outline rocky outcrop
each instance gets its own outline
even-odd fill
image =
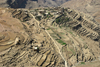
[[[26,5],[24,5],[28,3],[26,2],[29,0],[21,0],[23,1],[17,0],[7,0],[8,5],[12,8],[25,8]]]

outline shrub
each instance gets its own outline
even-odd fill
[[[56,19],[56,23],[60,24],[58,23],[64,23],[69,21],[69,18],[64,16],[63,16],[61,17],[60,17]]]
[[[50,30],[50,28],[46,29],[49,30]]]
[[[36,16],[35,18],[40,21],[41,20],[41,16]]]
[[[85,64],[85,62],[81,62],[81,64]]]
[[[56,41],[62,45],[66,45],[66,43],[59,39]]]
[[[60,18],[57,18],[56,21],[56,23],[59,23],[60,22]]]

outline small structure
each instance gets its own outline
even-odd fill
[[[45,15],[47,16],[48,14],[46,11]]]
[[[39,47],[35,46],[34,48],[34,52],[35,51],[39,52]]]

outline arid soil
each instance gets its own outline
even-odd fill
[[[95,19],[89,15],[67,8],[55,7],[57,8],[39,8],[30,10],[26,9],[22,9],[0,8],[0,51],[0,66],[2,67],[6,66],[4,67],[85,67],[83,66],[89,67],[91,66],[98,67],[100,66],[99,61],[100,63],[100,44],[99,46],[100,38],[100,28],[98,24],[94,21]],[[92,62],[92,66],[91,64]]]
[[[99,15],[100,9],[99,10],[100,6],[100,0],[71,0],[69,1],[68,1],[62,5],[60,6],[64,7],[68,7],[75,10],[86,13],[94,17],[96,21],[100,24],[100,13]]]
[[[46,67],[46,66],[51,67],[64,67],[64,61],[59,54],[56,49],[53,42],[43,29],[41,29],[39,28],[37,23],[34,19],[34,17],[32,20],[32,16],[29,16],[28,12],[23,10],[5,9],[1,8],[0,12],[1,12],[0,18],[1,17],[2,19],[0,21],[0,25],[2,25],[0,30],[0,67],[4,67],[2,66],[9,67],[35,67],[39,66]],[[34,47],[37,46],[39,47],[39,52],[35,51],[34,52]],[[30,20],[26,22],[25,18],[30,18]],[[17,17],[15,18],[14,18],[12,17]],[[18,20],[19,18],[21,19],[19,20]],[[23,21],[24,18],[24,23]],[[18,18],[17,20],[16,18],[17,18]]]
[[[45,12],[47,12],[49,9],[49,12],[52,14],[46,18],[45,17],[45,16],[41,18],[44,18],[40,20],[40,25],[45,27],[46,29],[55,40],[56,41],[58,45],[60,50],[61,50],[62,54],[65,58],[66,59],[69,66],[73,66],[84,65],[88,62],[94,61],[98,61],[100,56],[99,53],[100,53],[99,36],[99,28],[98,24],[94,21],[94,18],[89,15],[85,14],[86,13],[81,13],[77,11],[67,8],[66,10],[66,7],[63,11],[63,9],[59,7],[60,8],[55,8],[47,9],[47,11],[43,10],[44,9],[37,10],[37,15],[36,14],[36,12],[34,10],[30,13],[33,13],[33,15],[37,16],[42,16],[42,11]],[[54,9],[56,10],[51,10]],[[51,16],[53,17],[50,17]]]

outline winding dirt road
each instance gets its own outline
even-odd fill
[[[65,62],[65,67],[68,67],[67,62],[63,56],[60,50],[60,48],[59,48],[54,40],[50,35],[46,29],[45,31],[50,38],[51,38],[54,43],[55,47],[56,46],[58,50],[58,52],[62,58]],[[40,29],[44,27],[40,27],[39,25],[39,21],[37,21],[33,15],[29,12],[30,14],[36,22],[37,22]]]

